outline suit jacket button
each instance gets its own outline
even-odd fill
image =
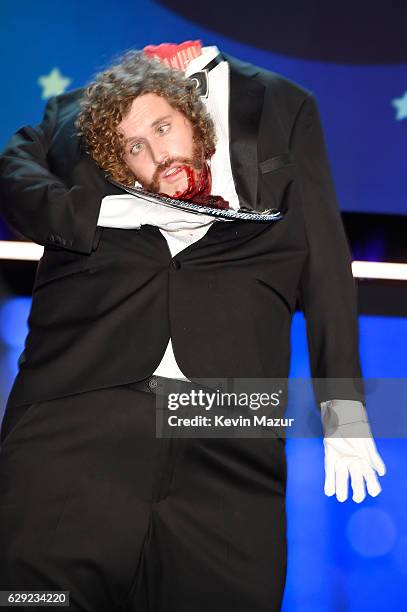
[[[172,262],[173,267],[177,270],[181,268],[181,262],[180,262],[177,260],[173,259]]]
[[[154,378],[150,378],[148,382],[148,387],[149,385],[150,389],[155,389],[158,385],[158,381]]]

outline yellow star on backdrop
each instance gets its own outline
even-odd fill
[[[53,68],[48,75],[42,76],[38,78],[37,82],[42,88],[42,99],[46,99],[52,96],[62,94],[70,84],[73,80],[63,76],[60,72],[59,68]]]

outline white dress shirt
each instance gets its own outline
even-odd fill
[[[138,229],[145,224],[157,226],[167,241],[172,256],[203,237],[214,222],[224,222],[208,215],[191,214],[187,211],[178,210],[143,200],[130,194],[103,197],[97,226],[130,229]],[[222,196],[234,210],[239,210],[239,203],[232,175],[229,150],[229,64],[224,61],[215,66],[208,74],[208,98],[202,98],[214,122],[216,138],[216,151],[210,161],[212,180],[212,194]],[[175,359],[171,337],[164,355],[154,374],[165,377],[189,380],[181,371]],[[202,55],[191,60],[185,71],[186,77],[200,70],[219,54],[217,46],[202,47]]]

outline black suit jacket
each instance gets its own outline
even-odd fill
[[[82,89],[49,100],[43,121],[37,128],[24,127],[12,138],[0,160],[1,212],[12,227],[45,247],[35,280],[28,338],[9,402],[22,404],[135,381],[151,375],[160,362],[171,334],[177,363],[187,377],[229,377],[286,378],[289,372],[291,319],[298,298],[306,317],[312,376],[319,379],[350,379],[341,392],[327,384],[316,388],[318,401],[336,398],[361,399],[360,390],[353,387],[352,380],[361,378],[355,286],[351,271],[350,252],[337,204],[315,98],[312,93],[285,78],[224,55],[230,65],[230,148],[232,171],[241,206],[257,210],[275,207],[285,212],[282,220],[272,223],[239,221],[214,223],[204,237],[172,258],[165,240],[156,226],[144,226],[139,230],[96,228],[102,196],[122,192],[108,182],[92,160],[82,152],[74,125]]]

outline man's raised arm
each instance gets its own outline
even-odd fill
[[[72,129],[59,129],[65,120],[61,115],[60,103],[62,96],[49,99],[42,122],[36,127],[26,126],[20,129],[9,141],[0,158],[0,212],[6,221],[13,229],[35,242],[45,246],[51,246],[87,254],[91,252],[102,198],[106,195],[116,192],[115,188],[107,183],[103,173],[88,155],[79,152],[72,157],[72,141],[79,142]],[[53,173],[52,157],[58,158],[58,172]],[[64,94],[64,100],[69,99],[70,94]],[[77,106],[77,96],[74,92],[73,96]],[[65,166],[66,173],[59,170]]]

